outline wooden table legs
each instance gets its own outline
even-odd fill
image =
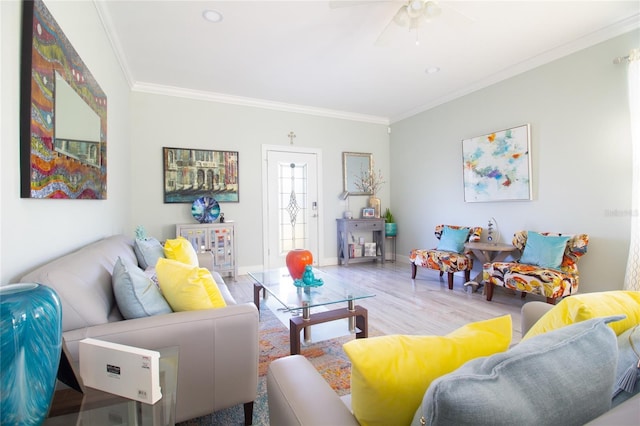
[[[298,316],[290,318],[290,351],[292,355],[296,354],[300,354],[301,346],[300,333],[308,326],[316,324],[324,323],[346,318],[350,318],[350,330],[352,327],[352,320],[355,319],[355,327],[359,330],[356,334],[356,338],[364,338],[368,337],[368,311],[364,308],[354,304],[354,300],[349,300],[347,308],[335,309],[317,313],[310,313],[310,308],[303,308],[303,316]],[[259,311],[260,307],[260,293],[262,290],[264,296],[266,291],[262,285],[258,283],[254,283],[254,303]]]
[[[355,318],[356,322],[356,326],[359,330],[356,334],[356,338],[364,338],[368,337],[368,311],[363,307],[356,305],[352,311],[346,308],[332,310],[310,314],[308,320],[300,316],[290,318],[290,351],[292,355],[296,354],[300,354],[301,346],[300,334],[305,327],[313,325],[337,320],[345,318]]]

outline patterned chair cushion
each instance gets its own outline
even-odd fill
[[[460,271],[471,270],[473,266],[473,259],[465,254],[464,253],[460,254],[453,252],[433,250],[413,249],[410,254],[410,260],[418,266],[426,267],[430,269],[444,271],[442,272],[452,273]]]
[[[462,253],[457,253],[449,251],[445,251],[424,249],[413,249],[410,254],[410,261],[416,265],[448,273],[453,273],[461,271],[471,270],[473,266],[473,258],[470,251],[466,250]],[[469,233],[468,242],[478,242],[482,231],[482,227],[469,228]],[[435,229],[435,234],[439,241],[442,236],[445,226],[458,230],[466,227],[450,225],[438,225]]]
[[[588,242],[588,235],[584,234],[572,235],[567,242],[560,269],[553,269],[516,262],[503,262],[487,263],[483,265],[483,278],[485,282],[523,292],[537,294],[549,298],[557,298],[567,296],[577,292],[579,281],[577,263],[578,259],[586,253]],[[514,236],[512,244],[522,252],[526,245],[527,231],[519,231]],[[540,235],[560,235],[546,232]]]

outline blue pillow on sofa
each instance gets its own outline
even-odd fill
[[[427,390],[413,420],[412,425],[459,425],[463,424],[484,425],[582,425],[610,409],[618,355],[617,340],[614,332],[605,323],[624,318],[617,316],[584,321],[536,336],[520,343],[506,352],[470,361],[451,373],[433,381]]]
[[[164,252],[164,248],[158,240],[154,238],[148,238],[144,239],[136,239],[134,242],[134,250],[140,267],[144,270],[150,267],[155,267],[158,259],[165,257]]]
[[[637,365],[640,361],[640,354],[636,353],[640,348],[640,325],[629,329],[618,336],[618,348],[619,352],[618,359],[618,364],[616,374],[616,384],[612,401],[612,408],[620,404],[640,392],[640,370]],[[632,383],[635,377],[635,385],[631,390],[628,386]],[[629,374],[631,381],[627,383],[624,377]],[[622,388],[618,388],[617,383],[622,380]]]
[[[441,237],[436,250],[443,251],[449,251],[457,253],[463,253],[464,245],[468,238],[470,232],[469,228],[465,228],[455,229],[445,225]]]
[[[117,305],[124,318],[130,319],[169,313],[173,312],[171,308],[156,285],[137,265],[127,264],[119,257],[115,264],[112,276],[112,283]]]

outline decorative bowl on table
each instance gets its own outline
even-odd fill
[[[197,199],[193,202],[191,211],[193,216],[198,222],[203,223],[213,223],[219,217],[220,213],[220,207],[217,201],[212,197],[208,197],[204,196]]]

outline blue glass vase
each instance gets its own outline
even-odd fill
[[[51,288],[38,284],[12,284],[0,287],[0,371],[0,425],[39,425],[46,418],[55,388],[62,343],[62,315],[60,302],[58,296]]]

